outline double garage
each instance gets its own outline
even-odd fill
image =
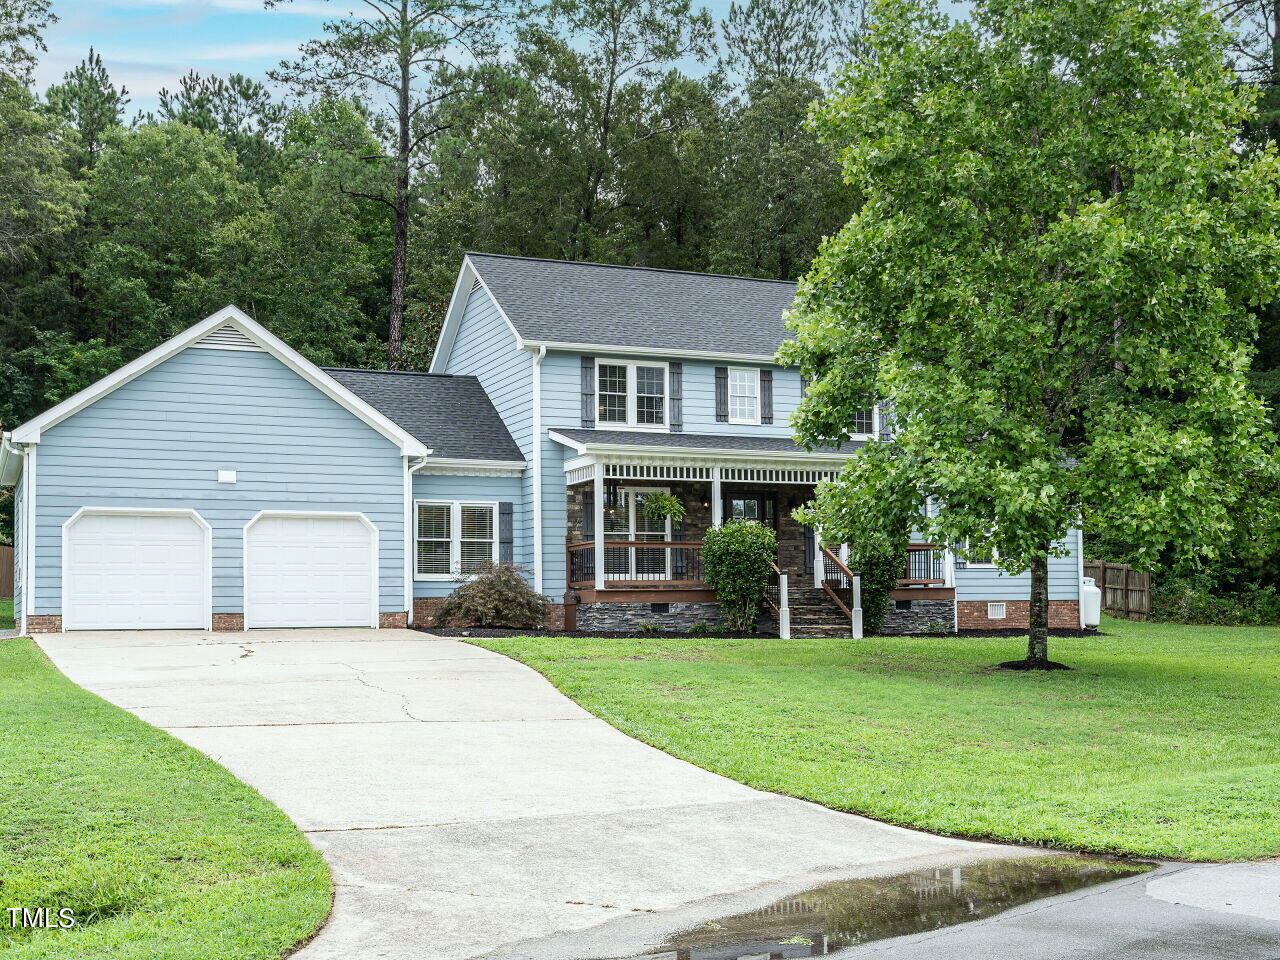
[[[215,605],[214,550],[234,551],[241,546],[244,627],[378,626],[378,530],[363,514],[338,512],[260,511],[238,530],[214,529],[197,510],[85,508],[76,511],[62,527],[62,592],[63,630],[212,628]]]

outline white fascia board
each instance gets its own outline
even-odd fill
[[[743,354],[724,352],[630,346],[604,343],[575,343],[551,341],[524,340],[525,347],[544,347],[551,350],[599,355],[660,357],[675,360],[695,359],[768,365],[791,369],[780,363],[774,355]]]
[[[744,457],[782,463],[800,461],[806,463],[827,463],[842,464],[858,452],[826,453],[774,451],[736,448],[712,448],[600,443],[575,441],[551,429],[547,435],[553,440],[574,450],[576,454],[594,457],[619,454],[640,456],[645,455],[658,457],[669,456],[714,458],[719,459],[740,459]]]
[[[431,452],[423,444],[294,350],[236,307],[229,305],[14,430],[13,442],[38,443],[42,432],[74,414],[183,350],[217,327],[230,322],[252,340],[314,386],[381,434],[399,445],[405,456],[427,456]]]
[[[452,470],[473,470],[478,473],[489,471],[501,471],[505,472],[514,471],[521,472],[527,469],[527,463],[521,460],[503,461],[461,458],[429,458],[413,468],[413,473],[430,473],[435,468],[448,468]]]
[[[469,257],[464,256],[437,343],[429,368],[429,373],[445,373],[450,354],[474,285],[477,280],[512,333],[518,349],[526,349],[527,345]]]
[[[7,487],[15,485],[18,481],[22,473],[24,458],[21,452],[13,446],[9,434],[5,434],[0,440],[0,486]]]

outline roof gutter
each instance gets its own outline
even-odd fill
[[[16,484],[22,473],[25,459],[24,453],[15,446],[10,433],[4,433],[0,438],[0,486],[12,486]]]
[[[520,346],[524,349],[540,348],[546,350],[662,357],[676,356],[686,358],[767,364],[782,366],[775,355],[737,353],[717,351],[701,351],[684,348],[662,348],[603,343],[579,343],[556,341],[540,341],[521,339]]]
[[[672,455],[732,459],[740,459],[746,456],[756,459],[784,462],[804,461],[821,463],[830,462],[842,463],[855,455],[856,451],[841,453],[820,453],[801,451],[794,452],[736,448],[711,448],[603,443],[575,440],[553,430],[548,432],[549,438],[570,448],[580,455],[620,454],[662,456]]]
[[[541,596],[543,588],[542,471],[542,454],[541,366],[547,352],[546,346],[538,345],[531,348],[533,353],[532,368],[532,416],[533,450],[532,475],[533,497],[532,507],[534,564],[534,590]]]

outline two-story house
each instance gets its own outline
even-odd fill
[[[788,423],[805,390],[798,372],[774,363],[795,284],[675,271],[473,254],[464,259],[429,374],[317,368],[234,307],[221,311],[4,437],[0,452],[0,483],[15,485],[16,611],[27,631],[138,627],[248,628],[269,626],[392,625],[426,621],[466,573],[486,562],[513,562],[551,603],[552,623],[588,630],[682,627],[718,619],[715,597],[701,577],[700,542],[708,527],[738,516],[773,525],[798,630],[848,630],[853,588],[838,545],[825,545],[791,513],[865,443],[881,437],[877,410],[856,413],[858,440],[840,449],[805,451],[793,441]],[[1026,626],[1029,580],[944,545],[912,544],[887,624],[899,631]],[[1070,555],[1051,561],[1051,624],[1079,627],[1080,538],[1068,540]],[[647,492],[673,493],[685,509],[679,525],[642,509]]]

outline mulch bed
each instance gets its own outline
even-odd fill
[[[507,637],[530,636],[572,639],[577,638],[628,639],[687,639],[691,637],[705,636],[720,639],[762,639],[772,634],[740,634],[722,633],[692,634],[685,632],[651,631],[619,632],[513,629],[490,627],[426,627],[415,625],[413,629],[436,636],[464,638],[469,637]],[[1027,631],[1011,628],[998,630],[962,630],[957,635],[967,637],[993,637],[1026,636]],[[1106,636],[1096,630],[1064,629],[1050,629],[1049,635],[1063,637],[1089,637]],[[957,634],[946,633],[938,636],[953,636]]]

